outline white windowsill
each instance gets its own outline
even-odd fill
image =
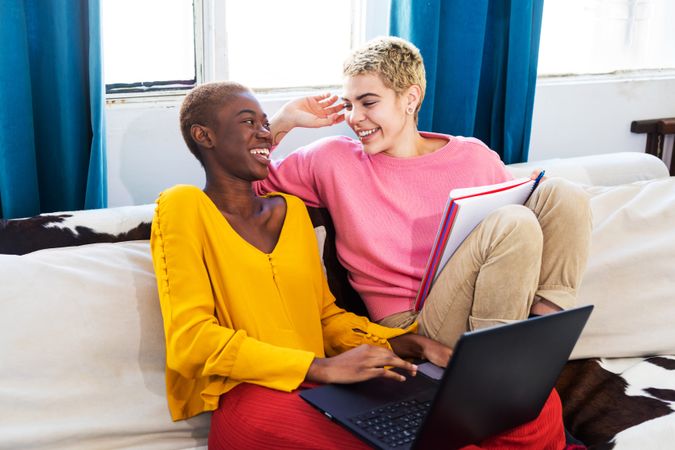
[[[577,74],[551,75],[539,76],[537,79],[537,86],[553,85],[576,84],[586,84],[629,81],[645,81],[675,79],[675,69],[657,69],[653,70],[641,70],[619,71],[602,74]]]
[[[111,108],[123,108],[128,107],[132,108],[157,106],[158,107],[173,107],[179,105],[189,90],[184,91],[141,93],[117,94],[106,96],[106,107]],[[262,103],[274,101],[283,102],[296,98],[305,96],[322,94],[328,92],[334,93],[338,95],[341,93],[342,87],[337,85],[332,86],[290,88],[255,90],[254,92],[259,101]]]

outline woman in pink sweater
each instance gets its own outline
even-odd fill
[[[259,193],[280,190],[301,197],[308,205],[328,208],[335,225],[337,255],[349,274],[350,282],[362,298],[372,319],[388,326],[407,326],[418,320],[420,333],[453,347],[461,332],[527,318],[529,314],[544,314],[573,306],[588,254],[591,226],[588,198],[582,190],[562,180],[550,179],[542,183],[524,206],[511,206],[499,209],[487,217],[459,247],[433,285],[421,311],[414,310],[414,301],[450,189],[499,183],[513,178],[496,153],[476,139],[423,132],[417,130],[417,115],[425,94],[425,71],[420,53],[411,43],[390,37],[375,39],[353,53],[344,64],[344,92],[341,104],[333,105],[337,97],[328,95],[304,98],[287,103],[272,119],[271,130],[276,144],[292,127],[319,127],[345,120],[359,138],[337,137],[324,138],[294,152],[281,161],[273,161],[268,178],[256,184]]]

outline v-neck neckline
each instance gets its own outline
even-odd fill
[[[277,196],[282,198],[284,201],[286,206],[286,210],[279,235],[273,248],[269,253],[262,250],[247,240],[237,232],[220,210],[218,208],[210,197],[203,191],[201,191],[211,205],[216,210],[217,214],[224,222],[231,232],[235,235],[238,240],[251,249],[260,254],[268,257],[274,254],[279,247],[283,237],[284,237],[290,205],[284,193],[267,194],[260,197],[268,198]]]

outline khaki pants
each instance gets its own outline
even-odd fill
[[[564,180],[554,178],[542,182],[525,205],[510,205],[494,211],[478,225],[461,245],[443,269],[433,286],[420,313],[405,311],[382,319],[379,323],[388,326],[407,326],[417,319],[419,323],[419,333],[453,347],[462,332],[528,318],[535,297],[546,299],[564,309],[572,307],[576,304],[576,292],[585,269],[589,248],[592,223],[588,197],[582,189]]]

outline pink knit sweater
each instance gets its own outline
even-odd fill
[[[334,222],[336,233],[336,249],[341,263],[348,271],[351,284],[363,299],[372,320],[378,320],[395,313],[412,309],[414,301],[449,192],[453,189],[503,182],[512,178],[498,156],[477,139],[425,133],[422,135],[448,139],[448,144],[433,153],[411,158],[395,158],[384,154],[368,155],[364,153],[360,142],[346,137],[332,137],[319,140],[292,153],[283,160],[272,162],[269,178],[255,185],[259,194],[274,191],[291,193],[303,199],[308,205],[327,208]]]

